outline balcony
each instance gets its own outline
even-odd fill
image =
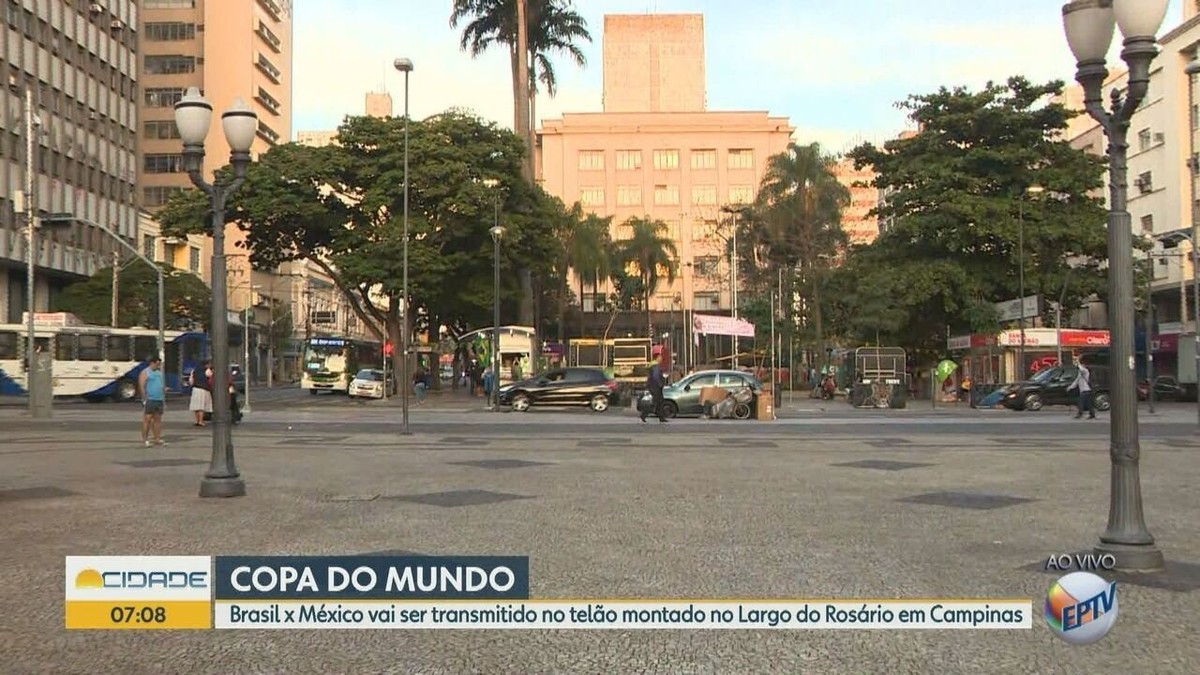
[[[279,84],[281,73],[265,56],[260,53],[255,63],[255,67],[274,83]]]
[[[260,122],[257,129],[257,135],[272,145],[274,145],[279,141],[280,135],[268,126],[261,122]]]
[[[260,87],[255,97],[255,100],[265,107],[268,111],[277,116],[281,114],[281,104],[262,88]]]
[[[274,0],[258,0],[258,4],[276,21],[280,21],[282,18],[282,7]]]
[[[276,53],[281,53],[282,42],[260,19],[256,30],[256,34]]]

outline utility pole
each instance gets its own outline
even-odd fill
[[[112,254],[113,260],[112,285],[111,312],[111,326],[114,328],[118,327],[118,295],[120,264],[119,251],[114,250]]]

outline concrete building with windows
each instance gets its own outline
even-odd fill
[[[140,75],[138,105],[138,193],[141,206],[154,213],[176,192],[194,188],[182,167],[182,145],[174,125],[174,106],[189,87],[199,87],[214,108],[214,122],[205,143],[204,171],[207,177],[229,162],[229,152],[218,116],[240,97],[256,112],[259,122],[257,138],[251,151],[254,157],[291,138],[292,92],[292,35],[291,0],[143,0],[138,17]],[[163,239],[159,245],[172,250],[168,258],[188,262],[184,267],[210,282],[211,238],[193,235],[185,239]],[[231,275],[240,272],[259,286],[269,283],[268,273],[250,271],[245,256],[229,259]],[[245,237],[238,227],[229,224],[226,230],[226,252],[232,255],[244,250],[239,245]],[[250,291],[231,288],[229,300],[232,311],[244,309],[252,300]]]
[[[706,106],[703,15],[644,15],[606,15],[603,40],[604,96],[602,113],[566,113],[559,119],[543,120],[538,131],[536,174],[543,187],[569,205],[578,202],[588,211],[613,218],[612,236],[615,241],[629,236],[624,222],[632,217],[648,217],[665,222],[678,250],[679,273],[673,284],[662,283],[651,300],[651,310],[667,313],[693,309],[699,312],[728,312],[732,309],[731,273],[724,239],[730,235],[732,216],[722,208],[753,202],[770,156],[785,150],[795,130],[787,118],[773,116],[765,111],[709,111]],[[581,302],[584,313],[598,310],[612,287],[603,282],[595,295],[587,288]]]
[[[34,179],[32,202],[40,215],[69,213],[80,221],[66,228],[41,228],[34,239],[35,311],[51,310],[59,290],[111,264],[112,251],[119,246],[108,234],[88,223],[97,223],[132,242],[137,235],[136,158],[138,67],[137,3],[132,0],[110,0],[101,4],[55,0],[4,0],[0,25],[0,71],[5,79],[0,95],[0,322],[20,323],[27,306],[26,263],[26,217],[22,209],[27,160],[31,160]],[[27,132],[24,99],[26,90],[32,94],[34,153],[26,157]]]

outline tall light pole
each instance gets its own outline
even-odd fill
[[[1188,78],[1189,106],[1188,158],[1187,165],[1191,171],[1190,178],[1192,205],[1191,214],[1192,218],[1190,239],[1192,247],[1194,309],[1193,314],[1194,357],[1196,377],[1197,411],[1197,422],[1200,427],[1200,252],[1197,247],[1200,237],[1200,192],[1197,188],[1197,179],[1200,175],[1200,157],[1197,153],[1195,144],[1196,130],[1200,123],[1195,110],[1195,76],[1200,73],[1200,55],[1194,55],[1192,59],[1184,69]]]
[[[212,105],[202,97],[198,88],[192,86],[175,106],[175,122],[182,141],[184,166],[193,184],[207,195],[210,203],[213,252],[211,263],[212,303],[212,318],[210,330],[214,376],[213,397],[213,435],[211,463],[200,486],[200,497],[235,497],[245,495],[245,484],[235,464],[230,412],[226,254],[224,248],[225,211],[228,199],[243,184],[251,159],[249,152],[257,130],[257,116],[240,97],[222,116],[223,131],[230,149],[233,178],[224,183],[208,183],[203,176],[204,143],[211,123]]]
[[[38,210],[34,190],[36,134],[41,122],[35,117],[32,90],[27,88],[24,95],[25,139],[26,143],[25,162],[25,181],[22,197],[24,203],[26,222],[26,240],[27,276],[26,282],[27,314],[26,386],[29,393],[29,408],[31,416],[41,416],[44,409],[36,404],[36,398],[33,385],[34,379],[36,342],[35,337],[35,242]]]
[[[251,302],[248,303],[244,311],[243,322],[243,380],[245,383],[245,389],[242,410],[246,413],[252,412],[250,400],[250,352],[249,348],[250,332]],[[253,291],[257,290],[261,290],[262,286],[257,284],[251,284],[249,288],[251,292],[251,301],[253,300]]]
[[[1128,190],[1127,139],[1130,121],[1148,91],[1151,63],[1157,54],[1156,33],[1166,15],[1168,0],[1075,0],[1062,8],[1066,38],[1077,61],[1076,80],[1083,86],[1085,109],[1098,122],[1108,141],[1110,197],[1107,225],[1109,300],[1111,399],[1110,430],[1110,503],[1107,527],[1095,548],[1098,553],[1114,555],[1118,568],[1129,570],[1155,570],[1164,568],[1163,557],[1145,523],[1139,469],[1138,408],[1134,378],[1134,325],[1135,321],[1131,217],[1127,209]],[[1129,68],[1127,93],[1113,92],[1111,111],[1105,108],[1104,83],[1108,73],[1105,60],[1118,23],[1125,40],[1121,57]]]
[[[499,413],[500,343],[499,338],[500,316],[500,244],[505,228],[496,223],[489,231],[494,243],[494,287],[493,291],[494,299],[493,305],[494,317],[492,335],[492,388],[493,410]]]
[[[410,308],[408,284],[409,212],[409,76],[413,69],[413,61],[407,58],[396,58],[393,67],[404,74],[404,103],[403,144],[404,148],[403,191],[403,217],[402,303],[401,368],[400,387],[402,394],[402,434],[407,435],[411,434],[409,423],[409,391],[411,386],[409,370],[409,354]]]

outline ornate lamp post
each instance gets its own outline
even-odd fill
[[[409,204],[409,75],[415,66],[410,58],[396,58],[393,65],[395,69],[404,74],[404,117],[403,132],[404,136],[403,203],[403,241],[402,284],[403,307],[401,345],[401,368],[400,385],[402,393],[402,435],[411,435],[409,424],[409,391],[412,385],[409,369],[410,347],[410,305],[408,287]]]
[[[183,145],[184,165],[193,184],[205,193],[210,201],[213,253],[211,262],[212,310],[210,337],[214,375],[213,400],[213,440],[211,461],[200,488],[200,497],[235,497],[245,495],[245,484],[235,465],[231,428],[229,388],[228,319],[226,289],[226,256],[224,248],[225,209],[228,198],[243,184],[251,158],[249,152],[257,130],[257,116],[240,97],[222,116],[222,127],[230,150],[234,177],[226,183],[206,183],[202,171],[202,163],[205,155],[204,144],[211,123],[212,105],[201,96],[198,88],[192,86],[175,106],[175,120]]]
[[[1111,397],[1110,445],[1111,469],[1110,506],[1107,527],[1095,548],[1098,553],[1113,554],[1120,569],[1151,570],[1164,568],[1164,559],[1144,521],[1139,468],[1140,451],[1134,371],[1133,332],[1135,319],[1131,217],[1127,210],[1127,136],[1132,116],[1148,91],[1151,63],[1157,54],[1156,33],[1165,16],[1169,0],[1077,0],[1062,7],[1066,38],[1077,61],[1077,81],[1083,86],[1086,111],[1100,124],[1108,141],[1110,198],[1107,227],[1109,298],[1112,305],[1109,312]],[[1128,95],[1113,90],[1110,109],[1105,108],[1102,89],[1108,72],[1105,61],[1117,24],[1125,40],[1121,57],[1128,66]]]
[[[499,413],[500,351],[500,338],[499,334],[500,320],[500,244],[505,228],[497,224],[488,230],[494,242],[494,316],[492,336],[492,371],[493,375],[492,384],[493,410]]]

